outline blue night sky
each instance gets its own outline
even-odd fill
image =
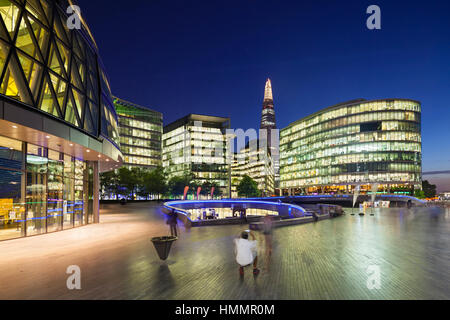
[[[450,18],[450,1],[337,1],[333,0],[285,1],[240,0],[236,1],[173,1],[169,0],[131,1],[125,6],[123,1],[78,0],[81,10],[93,33],[109,76],[113,93],[122,98],[163,112],[165,124],[189,113],[206,114],[231,117],[232,128],[258,128],[266,78],[270,77],[272,81],[278,128],[283,128],[293,121],[333,104],[358,98],[408,98],[422,101],[423,171],[450,170]],[[381,30],[367,30],[366,25],[366,7],[375,3],[381,7]]]

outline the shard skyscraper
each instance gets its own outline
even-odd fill
[[[262,111],[261,124],[260,128],[266,130],[267,136],[267,146],[270,151],[273,161],[275,176],[275,188],[278,189],[279,181],[279,133],[276,127],[276,123],[274,105],[273,97],[271,80],[267,79],[265,86],[264,98]],[[261,134],[264,134],[264,130],[262,130]]]

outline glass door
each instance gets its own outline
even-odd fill
[[[27,215],[26,220],[27,236],[32,235],[40,234],[46,232],[46,218],[47,210],[46,201],[47,203],[46,187],[47,183],[45,174],[41,174],[33,172],[28,172],[27,175],[26,203],[27,207]]]
[[[47,152],[45,148],[30,144],[27,144],[27,154],[26,165],[27,169],[26,190],[26,225],[27,235],[34,235],[44,233],[46,232],[47,198],[47,173],[48,165]]]
[[[63,209],[64,201],[63,192],[64,188],[63,181],[63,169],[64,171],[62,154],[56,151],[49,150],[48,155],[49,160],[48,165],[48,186],[47,209],[47,232],[50,232],[62,230],[63,220]]]
[[[81,226],[83,223],[85,202],[84,204],[84,173],[86,164],[83,161],[75,159],[75,168],[74,191],[74,226]]]
[[[74,169],[74,163],[72,157],[64,154],[64,190],[63,213],[63,229],[68,229],[74,227],[74,218],[75,200],[74,202],[75,194]]]
[[[24,228],[24,196],[22,188],[23,172],[23,143],[20,141],[0,136],[0,240],[17,238],[25,235]]]

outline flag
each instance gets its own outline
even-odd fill
[[[353,201],[353,207],[355,206],[357,199],[359,195],[360,189],[360,185],[357,185],[355,188],[354,192]]]
[[[215,187],[213,186],[211,189],[211,198],[213,198],[214,191]]]
[[[201,191],[201,187],[199,186],[197,189],[197,200],[199,200],[199,195]]]
[[[187,193],[189,189],[189,186],[185,186],[183,200],[186,200]]]

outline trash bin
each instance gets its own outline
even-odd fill
[[[177,240],[178,238],[179,237],[171,236],[163,236],[161,237],[155,237],[151,239],[152,242],[161,260],[166,260],[170,252],[171,247],[173,242]]]

